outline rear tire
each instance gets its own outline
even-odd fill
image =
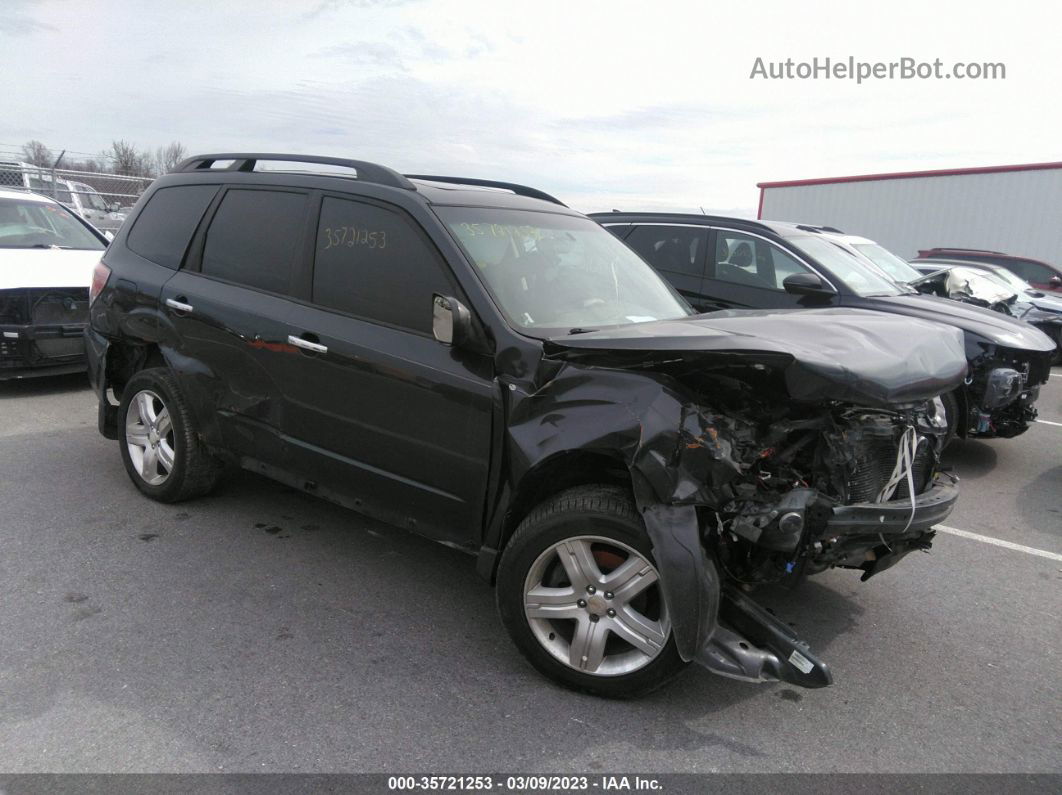
[[[538,506],[522,521],[503,552],[497,577],[497,601],[500,615],[516,646],[539,672],[567,687],[598,695],[621,698],[640,696],[661,686],[679,674],[686,665],[677,652],[647,533],[630,497],[623,489],[606,486],[583,486],[563,491]]]
[[[123,463],[130,478],[138,489],[152,499],[166,503],[177,502],[208,493],[216,484],[220,471],[219,463],[206,449],[199,436],[197,427],[189,406],[173,374],[167,367],[144,369],[133,375],[124,386],[118,412],[118,437]]]

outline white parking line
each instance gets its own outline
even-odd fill
[[[1050,425],[1058,427],[1062,427],[1062,423],[1044,420],[1038,419],[1036,421],[1037,424],[1043,424]]]
[[[1062,562],[1062,554],[1055,553],[1010,542],[1000,539],[938,524],[934,529],[943,532],[965,538],[982,542],[1060,562]]]

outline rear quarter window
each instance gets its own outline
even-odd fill
[[[127,247],[144,258],[168,268],[178,269],[196,227],[219,188],[214,185],[182,185],[158,189],[150,198],[136,219],[126,239]]]

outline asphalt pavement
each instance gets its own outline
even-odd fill
[[[1040,401],[1042,422],[1019,439],[956,443],[945,456],[962,478],[963,497],[946,526],[1016,546],[942,532],[929,554],[916,554],[865,584],[851,571],[829,571],[793,591],[767,591],[758,595],[797,628],[834,670],[835,685],[818,691],[728,681],[693,666],[674,684],[642,700],[618,702],[573,694],[543,679],[520,658],[496,617],[492,589],[475,576],[473,558],[245,473],[232,477],[208,498],[169,507],[148,501],[128,482],[115,444],[97,435],[94,398],[80,376],[0,384],[0,772],[433,772],[437,773],[797,771],[898,772],[1061,772],[1062,766],[1062,371],[1057,368]]]

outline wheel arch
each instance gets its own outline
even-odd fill
[[[618,452],[606,452],[598,450],[568,449],[551,454],[526,471],[510,494],[494,539],[489,540],[483,551],[490,551],[485,557],[481,552],[480,573],[493,584],[495,580],[500,554],[523,519],[539,504],[557,493],[576,486],[596,484],[619,486],[633,493],[630,471]]]
[[[182,355],[171,346],[128,339],[110,340],[106,353],[105,379],[100,390],[101,402],[108,401],[107,390],[111,389],[115,402],[119,403],[125,386],[135,374],[144,370],[157,367],[167,368],[175,375],[189,403],[204,443],[213,447],[223,447],[221,434],[216,414],[207,396],[194,386],[195,374],[204,371],[204,364]],[[115,420],[117,405],[107,405],[106,409],[114,408]],[[107,410],[108,417],[112,412]]]

